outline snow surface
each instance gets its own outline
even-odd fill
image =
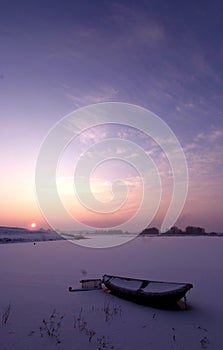
[[[203,349],[218,350],[222,349],[223,293],[223,256],[222,252],[223,238],[216,237],[140,237],[124,245],[108,249],[93,249],[81,247],[66,241],[60,241],[14,244],[0,244],[0,350],[24,350],[59,349],[63,350],[78,349],[93,349],[164,350],[194,350]],[[68,293],[68,286],[79,287],[79,280],[85,278],[101,278],[104,274],[110,274],[145,279],[193,283],[194,287],[188,294],[189,309],[185,311],[160,310],[135,304],[108,294],[101,290]]]

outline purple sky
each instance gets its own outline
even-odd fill
[[[42,140],[52,126],[64,116],[79,107],[98,102],[117,101],[133,103],[147,108],[155,113],[169,125],[180,141],[187,157],[190,179],[188,197],[183,213],[178,222],[179,226],[192,225],[204,226],[208,231],[214,230],[223,232],[222,210],[223,206],[223,72],[223,5],[221,1],[162,1],[158,0],[146,1],[89,1],[83,0],[67,1],[25,1],[1,3],[0,20],[0,74],[1,152],[1,200],[0,225],[10,225],[27,226],[33,221],[37,221],[40,226],[45,225],[36,201],[34,186],[35,163]]]

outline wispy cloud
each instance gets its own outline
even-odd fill
[[[205,140],[211,142],[213,142],[220,139],[223,139],[223,128],[219,128],[219,129],[212,130],[208,133],[206,133],[202,132],[197,135],[195,139],[195,140],[199,141],[201,140]]]
[[[119,32],[116,38],[115,42],[116,44],[121,42],[125,46],[132,46],[144,44],[155,44],[160,42],[164,40],[166,35],[163,24],[157,20],[155,20],[152,18],[148,18],[148,14],[138,7],[130,7],[126,5],[118,3],[114,3],[112,8],[111,19],[112,23],[115,28],[119,28]]]
[[[86,144],[88,145],[92,143],[98,143],[103,140],[107,138],[109,131],[109,127],[105,126],[99,126],[101,127],[96,127],[88,129],[80,134],[79,137],[80,142],[86,145]]]
[[[215,186],[214,182],[218,179],[222,182],[223,163],[223,146],[221,140],[221,138],[223,142],[223,128],[211,130],[209,133],[202,132],[197,134],[194,139],[191,143],[184,146],[184,150],[188,162],[191,186],[195,185],[203,191],[204,189],[203,184],[203,180],[209,185],[209,189]]]
[[[69,92],[66,92],[65,95],[68,99],[72,101],[76,107],[80,107],[96,103],[106,102],[115,100],[118,94],[118,90],[112,87],[108,86],[96,86],[93,88],[83,90],[85,91],[74,90],[74,89]]]
[[[151,17],[138,5],[132,6],[122,4],[114,2],[108,5],[108,10],[104,15],[104,22],[107,25],[101,25],[97,22],[86,25],[78,21],[67,26],[62,33],[58,32],[57,34],[60,39],[58,44],[56,41],[51,47],[51,52],[48,56],[49,59],[61,59],[77,61],[81,64],[81,60],[85,61],[89,56],[94,62],[95,58],[100,59],[100,54],[103,58],[112,59],[118,56],[119,62],[121,57],[126,57],[126,50],[128,50],[128,54],[132,53],[135,57],[135,49],[138,47],[152,47],[163,44],[166,39],[166,31],[163,22]]]

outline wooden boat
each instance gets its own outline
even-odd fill
[[[169,308],[175,307],[179,301],[183,298],[185,298],[185,307],[186,305],[186,293],[194,286],[190,283],[185,283],[165,282],[153,281],[130,278],[108,275],[104,275],[102,279],[102,283],[109,289],[111,293],[120,297],[134,301],[141,304],[144,304],[156,307]]]

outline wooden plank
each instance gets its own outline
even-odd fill
[[[69,292],[80,292],[87,291],[91,291],[95,290],[94,291],[102,289],[102,287],[98,288],[100,287],[94,288],[79,288],[75,289],[71,287],[68,288]]]

